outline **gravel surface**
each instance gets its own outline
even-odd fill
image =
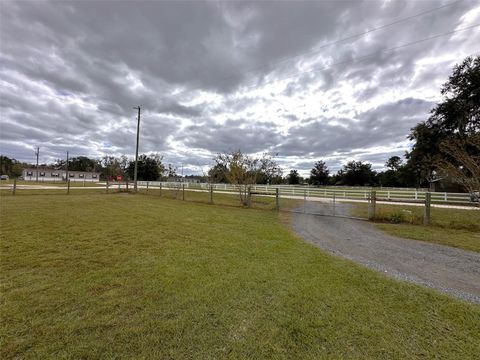
[[[390,236],[377,229],[373,224],[366,221],[319,215],[328,215],[333,213],[332,205],[312,202],[307,202],[306,208],[307,214],[297,213],[293,215],[293,230],[307,241],[320,247],[332,253],[354,261],[399,279],[410,281],[427,286],[469,301],[480,303],[480,254],[451,247],[413,240]],[[346,204],[336,204],[335,213],[342,215],[348,215],[350,206]],[[307,212],[318,214],[313,215]]]

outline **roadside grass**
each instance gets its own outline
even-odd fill
[[[1,353],[1,358],[103,358],[241,359],[264,358],[289,359],[354,358],[428,358],[475,359],[480,351],[480,306],[463,302],[415,285],[394,280],[345,260],[327,254],[295,237],[282,223],[283,216],[275,212],[179,201],[157,196],[124,194],[94,195],[2,197],[0,201]]]
[[[143,186],[138,188],[138,193],[143,195],[156,196],[169,199],[173,199],[204,203],[210,204],[210,194],[208,191],[195,189],[185,189],[185,194],[182,194],[182,188],[158,187],[148,187]],[[106,188],[95,189],[87,187],[83,188],[79,187],[70,187],[70,195],[112,194],[119,193],[127,193],[125,188],[111,183],[107,193]],[[214,204],[219,205],[239,207],[244,207],[240,202],[239,196],[237,192],[227,192],[220,190],[215,190],[212,199]],[[48,195],[52,195],[67,196],[67,187],[62,187],[57,189],[39,189],[17,188],[15,196]],[[255,209],[274,210],[276,206],[274,195],[267,196],[256,194],[252,194],[250,207]],[[281,199],[280,203],[283,210],[289,210],[299,206],[300,201],[292,199]],[[0,197],[5,197],[12,196],[12,189],[0,188]],[[131,183],[129,187],[129,192],[133,192],[133,186]]]
[[[390,235],[441,244],[460,248],[471,251],[480,252],[480,210],[470,210],[439,208],[431,207],[431,225],[427,226],[423,226],[423,207],[377,204],[376,209],[376,226]],[[356,216],[367,217],[368,213],[368,204],[352,203],[352,213]]]

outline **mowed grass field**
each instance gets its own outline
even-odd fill
[[[90,194],[63,196],[5,196],[0,198],[1,222],[1,359],[30,358],[51,359],[66,358],[258,359],[386,358],[411,359],[439,358],[446,359],[476,359],[480,351],[480,306],[460,301],[411,284],[396,281],[342,259],[331,256],[295,237],[285,225],[287,215],[269,211],[187,202],[143,194]]]
[[[423,216],[424,208],[416,206],[377,204],[376,209],[376,215],[377,227],[391,235],[456,247],[471,251],[480,252],[480,210],[469,210],[441,208],[431,207],[431,223],[428,227],[423,225]],[[368,205],[356,203],[352,205],[354,215],[362,217],[368,217]]]

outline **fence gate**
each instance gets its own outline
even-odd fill
[[[288,192],[283,189],[280,192],[279,210],[322,216],[328,216],[354,218],[358,217],[352,209],[360,199],[352,199],[347,191],[341,191],[335,190],[311,188],[313,189],[293,189]],[[366,198],[361,200],[367,207],[370,202],[370,193]]]

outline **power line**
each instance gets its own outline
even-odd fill
[[[480,49],[474,52],[467,55],[466,57],[477,56],[479,56],[480,54]],[[294,110],[298,108],[306,106],[303,104],[292,108],[290,108],[288,109],[288,113],[291,114],[292,114],[292,110]],[[283,107],[283,104],[282,105]]]
[[[381,50],[377,52],[368,54],[354,59],[341,61],[339,62],[333,63],[328,66],[320,68],[316,67],[303,71],[294,73],[286,77],[272,80],[267,82],[262,82],[260,85],[264,86],[273,83],[289,79],[300,75],[314,72],[327,70],[334,66],[339,65],[360,61],[377,55],[382,53],[394,51],[403,48],[414,45],[431,40],[435,39],[467,30],[480,26],[480,24],[476,24],[471,26],[436,35],[418,40],[400,45],[395,47],[390,48]],[[245,86],[242,88],[251,88],[258,87],[259,84],[253,85]]]
[[[317,53],[320,50],[328,47],[334,45],[365,36],[373,32],[387,28],[412,19],[449,7],[464,1],[465,0],[458,0],[451,3],[427,10],[404,18],[395,21],[391,23],[385,24],[360,33],[351,35],[322,45],[314,49],[291,56],[287,56],[272,62],[248,69],[243,74],[247,74],[266,67],[268,66],[277,65],[287,61],[295,59],[303,56]],[[230,76],[229,77],[225,77],[221,80],[232,78],[235,76]]]
[[[38,184],[38,174],[39,158],[39,147],[37,146],[35,154],[36,156],[36,181]]]

